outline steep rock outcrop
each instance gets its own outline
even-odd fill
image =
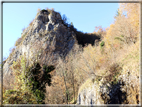
[[[21,40],[22,39],[18,44],[15,49],[10,55],[4,64],[3,69],[3,73],[4,83],[7,79],[7,81],[11,81],[8,79],[11,75],[12,78],[12,71],[10,68],[13,63],[13,61],[16,61],[21,55],[26,57],[27,61],[28,61],[27,66],[31,63],[37,60],[39,60],[43,63],[46,64],[51,62],[55,65],[57,58],[58,60],[58,56],[65,57],[69,51],[73,48],[74,44],[76,43],[75,34],[74,32],[69,29],[71,28],[66,27],[64,24],[60,14],[57,12],[50,10],[40,10],[42,11],[38,12],[35,18],[31,23],[23,32],[21,36]]]
[[[93,82],[91,78],[90,78],[81,85],[78,92],[77,103],[77,104],[82,105],[88,105],[105,104],[140,104],[140,89],[139,85],[140,81],[139,80],[139,76],[134,76],[133,73],[135,71],[131,71],[127,70],[127,72],[126,70],[124,75],[124,73],[119,75],[117,79],[118,79],[116,83],[116,80],[115,83],[113,82],[106,81],[106,78],[103,77],[100,81],[96,79],[97,80]]]
[[[99,84],[95,81],[96,82],[91,81],[93,80],[89,78],[86,82],[85,80],[85,82],[80,88],[78,93],[77,104],[82,105],[86,105],[91,104],[89,105],[94,104],[103,104],[103,100],[101,98],[99,91]]]

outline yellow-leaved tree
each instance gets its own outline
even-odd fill
[[[139,4],[137,3],[121,3],[119,6],[119,8],[115,17],[114,23],[109,26],[111,27],[107,28],[105,37],[104,38],[105,44],[108,49],[112,48],[113,47],[114,49],[118,49],[123,47],[125,43],[129,45],[135,43],[139,40]]]
[[[139,21],[140,17],[140,4],[138,3],[120,3],[120,10],[124,13],[126,13],[127,19],[130,24],[131,25],[133,29],[133,33],[136,34],[133,36],[139,37],[139,23],[140,19]]]

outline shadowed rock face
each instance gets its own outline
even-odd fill
[[[102,80],[98,82],[90,82],[88,81],[89,79],[83,84],[81,86],[78,93],[77,104],[82,105],[88,105],[105,104],[140,104],[140,99],[139,94],[140,96],[139,90],[139,86],[135,86],[134,84],[136,84],[131,80],[135,80],[136,83],[139,83],[139,78],[134,76],[133,76],[132,72],[127,71],[125,75],[119,75],[117,83],[111,82],[113,83],[106,82],[106,80],[102,78]],[[136,91],[133,90],[137,90],[137,94]]]
[[[48,63],[47,60],[47,56],[53,55],[52,60],[53,63],[56,62],[59,56],[64,56],[64,58],[73,47],[76,42],[75,35],[75,33],[65,26],[64,25],[61,16],[58,12],[45,10],[43,10],[38,13],[37,14],[31,25],[24,30],[21,36],[22,40],[22,41],[10,55],[6,61],[3,67],[3,77],[4,79],[8,78],[7,79],[11,76],[12,76],[10,67],[13,63],[13,61],[15,61],[22,55],[24,55],[28,61],[29,60],[30,60],[27,65],[31,63],[32,61],[34,62],[37,58],[43,63]]]
[[[88,104],[92,105],[95,104],[93,105],[98,104],[127,104],[127,96],[126,92],[122,92],[121,89],[122,86],[123,88],[124,84],[119,83],[115,85],[110,85],[109,83],[109,87],[107,84],[104,84],[100,85],[95,82],[96,83],[93,83],[90,87],[86,88],[84,88],[80,93],[79,91],[78,97],[77,104],[84,105],[88,105]]]
[[[42,10],[44,11],[40,11],[40,14],[37,18],[37,19],[42,21],[44,23],[50,22],[49,21],[48,15],[51,14],[46,10]]]

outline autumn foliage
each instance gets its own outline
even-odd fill
[[[109,27],[105,29],[100,26],[96,27],[93,33],[89,34],[78,31],[74,28],[78,42],[64,59],[60,58],[57,60],[55,69],[50,70],[46,68],[48,63],[53,63],[52,56],[50,52],[52,48],[47,52],[43,52],[44,48],[39,51],[44,55],[39,62],[43,66],[39,66],[43,69],[28,70],[31,71],[38,71],[39,73],[43,71],[51,71],[47,73],[50,77],[42,78],[47,80],[51,79],[50,84],[45,84],[46,81],[40,82],[44,84],[44,88],[42,92],[37,85],[37,90],[31,91],[29,87],[26,87],[24,79],[25,77],[24,72],[27,72],[27,69],[25,69],[25,65],[26,59],[22,58],[13,63],[12,67],[13,71],[15,71],[14,75],[16,76],[15,81],[16,79],[14,90],[4,91],[5,93],[4,95],[5,103],[9,103],[9,102],[13,104],[18,103],[35,103],[58,104],[75,104],[77,100],[78,94],[79,89],[86,79],[90,78],[90,74],[96,74],[97,76],[106,79],[105,82],[114,85],[118,83],[120,75],[126,75],[127,71],[131,72],[130,77],[139,77],[139,37],[139,14],[140,16],[139,7],[139,3],[120,3],[119,9],[114,17],[114,21]],[[127,93],[127,100],[122,103],[132,104],[136,104],[140,103],[140,85],[138,79],[136,80],[130,80],[135,87],[129,86],[129,93]],[[40,47],[41,43],[37,43],[35,47]],[[18,45],[21,41],[20,38],[17,42]],[[36,85],[39,81],[38,81],[34,81]],[[41,101],[36,101],[38,97]],[[38,95],[42,95],[44,97],[39,97]],[[101,80],[99,78],[95,81]],[[38,75],[32,77],[38,77]],[[17,101],[13,100],[17,98]],[[39,55],[36,59],[38,60]],[[37,93],[36,95],[32,93]],[[7,99],[9,97],[12,99]],[[28,97],[28,100],[25,99]],[[33,67],[30,68],[33,69]],[[40,76],[43,77],[43,75]],[[22,90],[22,92],[19,91]]]

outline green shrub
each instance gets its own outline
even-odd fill
[[[43,69],[46,69],[46,65],[43,65]]]
[[[27,76],[29,81],[28,80],[27,84],[30,88],[31,91],[35,96],[37,100],[38,104],[44,104],[43,99],[44,101],[45,95],[44,96],[45,91],[45,84],[48,83],[48,85],[51,85],[51,78],[50,74],[47,73],[51,72],[54,68],[53,66],[48,66],[48,67],[45,65],[43,65],[43,68],[41,67],[39,63],[35,63],[34,66],[33,66],[29,69],[28,74]],[[43,72],[41,69],[41,68],[44,70]]]
[[[2,95],[4,96],[3,99],[3,103],[6,104],[37,104],[36,100],[33,95],[28,92],[20,91],[16,90],[12,89],[14,90],[6,90],[4,94]]]
[[[4,93],[4,100],[3,98],[4,104],[44,104],[45,94],[44,96],[45,90],[45,84],[51,85],[51,75],[48,73],[50,72],[55,69],[54,68],[53,66],[43,66],[43,68],[41,67],[39,63],[35,63],[30,67],[26,68],[26,61],[24,57],[20,57],[22,58],[13,63],[12,67],[11,67],[14,73],[15,78],[15,82],[14,86],[15,86],[13,90],[6,90]]]
[[[125,42],[124,41],[123,39],[119,37],[115,37],[116,41],[117,40]]]
[[[105,42],[103,40],[100,44],[101,49],[105,44]]]

